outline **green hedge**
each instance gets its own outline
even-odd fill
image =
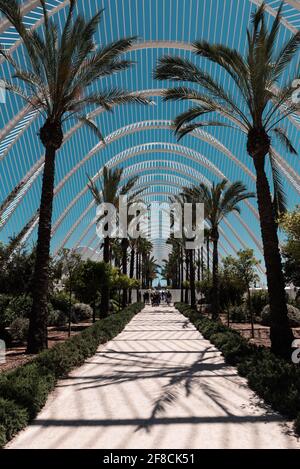
[[[15,434],[23,428],[34,418],[44,405],[49,394],[53,389],[57,380],[65,376],[73,369],[83,364],[86,359],[95,354],[99,345],[108,341],[121,332],[125,326],[143,307],[143,303],[136,303],[119,312],[97,322],[69,340],[41,353],[29,363],[19,367],[15,370],[0,375],[0,447],[4,446]]]
[[[211,341],[222,353],[227,363],[237,366],[239,374],[247,378],[249,386],[274,409],[290,419],[295,419],[295,429],[300,435],[300,366],[293,363],[277,357],[268,349],[251,344],[237,332],[218,322],[213,321],[203,316],[185,304],[177,303],[176,308],[192,322],[203,335],[207,339]]]

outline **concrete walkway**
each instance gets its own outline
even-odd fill
[[[225,365],[220,353],[179,313],[172,307],[163,306],[154,309],[148,306],[138,314],[116,338],[100,348],[95,356],[70,374],[68,378],[59,382],[44,408],[33,423],[23,431],[9,444],[8,448],[174,448],[300,448],[300,442],[293,434],[291,427],[277,414],[264,407],[246,385],[246,381],[237,375],[235,368]]]

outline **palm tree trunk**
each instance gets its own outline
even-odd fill
[[[209,245],[210,241],[208,236],[207,238],[206,248],[207,250],[207,277],[209,280],[210,276],[210,254]]]
[[[130,266],[129,277],[132,279],[134,275],[134,266],[135,254],[134,247],[131,248],[130,259]],[[128,302],[131,303],[132,301],[132,291],[130,288],[129,293],[129,297]]]
[[[194,308],[195,308],[196,304],[195,287],[195,273],[194,254],[194,250],[192,249],[191,248],[189,253],[190,263],[190,283],[191,307]]]
[[[187,254],[187,252],[185,252],[186,271],[186,281],[190,280],[189,279],[189,258]],[[187,286],[185,289],[185,303],[188,304],[189,302],[189,289]]]
[[[264,167],[265,158],[260,155],[253,158],[257,177],[256,183],[258,206],[264,253],[271,317],[270,337],[271,341],[271,348],[273,352],[282,357],[289,358],[291,351],[291,345],[294,338],[293,334],[288,322],[287,310],[285,294],[285,286],[280,255],[278,238],[270,190]]]
[[[180,278],[181,298],[181,303],[183,303],[184,299],[184,291],[183,286],[184,276],[184,272],[183,255],[183,251],[181,247],[180,250],[180,274],[181,280]]]
[[[68,337],[72,336],[71,335],[71,329],[72,311],[72,291],[71,282],[70,280],[69,297],[69,309],[68,316],[69,314],[68,323]]]
[[[33,285],[33,302],[30,317],[29,329],[27,347],[27,353],[37,353],[48,347],[47,332],[48,307],[47,302],[48,298],[49,276],[50,245],[51,235],[51,225],[54,187],[55,165],[55,159],[56,151],[53,146],[46,147],[44,170],[42,185],[40,209],[39,215],[38,236],[36,250],[35,266],[32,285]]]
[[[100,316],[103,318],[108,317],[109,307],[110,291],[106,284],[104,285],[101,292],[101,297]],[[111,263],[110,262],[110,241],[109,237],[105,237],[104,239],[103,256],[103,261],[107,264]]]
[[[204,266],[203,251],[203,246],[201,246],[201,280],[203,280],[204,274]]]
[[[250,316],[251,330],[251,336],[253,339],[255,335],[254,326],[254,322],[252,306],[251,301],[251,297],[249,285],[247,285],[247,291],[248,307]]]
[[[139,280],[140,280],[140,276],[139,261],[139,254],[137,250],[136,251],[136,279]],[[140,302],[141,297],[140,294],[140,289],[141,288],[137,287],[136,292],[137,298],[137,302]]]
[[[127,258],[128,240],[127,238],[122,238],[121,244],[122,248],[122,273],[125,275],[127,275]],[[124,288],[123,290],[122,299],[122,307],[125,308],[127,304],[127,289]]]
[[[219,289],[218,266],[218,243],[219,235],[217,230],[214,231],[216,232],[212,233],[213,245],[213,261],[212,284],[212,319],[217,320],[219,316]]]

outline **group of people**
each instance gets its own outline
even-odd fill
[[[159,306],[163,301],[168,305],[170,305],[172,298],[171,292],[168,290],[160,290],[162,291],[156,290],[152,290],[148,291],[145,291],[143,295],[144,303],[146,304],[150,304],[150,302],[152,306]]]

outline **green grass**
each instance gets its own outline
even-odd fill
[[[0,375],[0,447],[4,446],[12,437],[32,420],[42,408],[46,402],[48,395],[53,389],[57,380],[65,376],[73,369],[83,364],[86,359],[95,354],[99,345],[104,343],[111,339],[121,332],[125,326],[143,307],[143,303],[136,303],[119,312],[97,322],[79,334],[52,348],[41,353],[29,363],[19,367],[17,369]]]

